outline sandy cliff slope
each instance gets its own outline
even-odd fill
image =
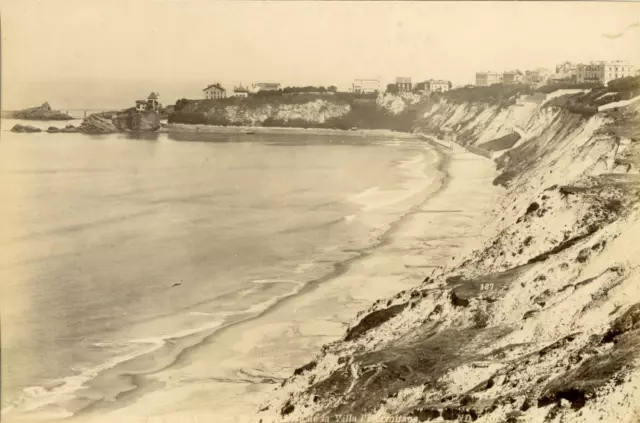
[[[422,131],[442,135],[442,127],[455,130],[458,144],[479,146],[516,131],[521,137],[510,149],[493,153],[500,173],[495,183],[506,186],[484,243],[468,256],[454,258],[447,267],[437,269],[419,286],[379,301],[357,316],[342,339],[325,346],[315,359],[297,370],[261,408],[254,421],[337,421],[346,417],[382,421],[391,417],[405,421],[551,422],[640,422],[640,372],[637,367],[640,349],[640,231],[638,204],[640,189],[640,104],[586,116],[538,103],[503,107],[480,104],[452,104],[444,101],[431,106],[423,115]]]

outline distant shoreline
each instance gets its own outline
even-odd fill
[[[349,130],[322,128],[275,127],[241,126],[221,126],[198,124],[162,123],[161,128],[154,132],[165,133],[201,133],[224,134],[302,134],[325,135],[358,136],[362,137],[371,136],[391,136],[397,138],[406,138],[417,139],[417,135],[406,132],[399,132],[383,129],[365,129]]]

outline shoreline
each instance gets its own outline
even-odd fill
[[[163,123],[159,129],[154,133],[187,133],[220,134],[257,135],[267,134],[276,135],[298,134],[321,135],[333,135],[363,137],[373,136],[378,137],[387,137],[417,139],[417,135],[406,132],[400,132],[384,129],[368,129],[348,130],[325,128],[278,127],[248,126],[222,126],[199,124]]]
[[[220,326],[184,336],[166,336],[164,345],[121,362],[110,368],[102,370],[85,383],[86,389],[79,397],[66,405],[66,400],[60,404],[75,414],[66,418],[83,422],[85,417],[93,416],[94,410],[98,418],[102,417],[102,412],[109,412],[113,408],[129,406],[129,402],[151,391],[158,392],[157,383],[148,380],[147,376],[163,372],[179,363],[185,355],[218,337],[234,330],[238,325],[250,324],[293,303],[301,296],[311,294],[324,283],[338,277],[348,271],[351,263],[365,258],[378,248],[388,243],[393,231],[409,215],[415,213],[420,204],[410,207],[402,207],[403,211],[379,237],[375,244],[362,248],[351,250],[358,255],[333,263],[331,271],[319,277],[311,280],[291,294],[280,297],[265,309],[252,316],[239,316]],[[429,182],[411,197],[417,195],[430,197],[434,195],[431,188],[436,186],[438,193],[446,184],[447,176],[445,172],[449,157],[415,139],[415,144],[410,147],[414,152],[423,156],[423,160],[414,164],[407,158],[408,164],[415,169],[422,169],[423,174],[428,169],[436,170],[434,178],[428,177]],[[118,400],[117,404],[110,404],[110,398]],[[272,378],[270,382],[279,382],[283,379]],[[400,201],[403,203],[411,200],[407,198]],[[110,384],[117,380],[116,384]]]
[[[257,314],[215,329],[211,333],[194,335],[199,337],[175,341],[185,344],[164,356],[165,362],[152,370],[120,370],[112,372],[111,377],[126,378],[133,389],[117,395],[125,404],[121,416],[116,407],[99,400],[83,410],[81,406],[71,421],[85,421],[84,417],[94,417],[98,420],[116,418],[122,418],[140,413],[139,418],[146,418],[145,410],[155,408],[151,397],[164,397],[168,391],[188,395],[212,391],[220,393],[220,383],[212,380],[175,387],[171,389],[153,388],[162,379],[167,383],[173,376],[160,376],[164,373],[178,377],[180,368],[191,362],[207,368],[205,359],[189,361],[189,357],[205,353],[217,339],[230,338],[235,342],[245,333],[261,332],[261,328],[271,320],[278,320],[278,315],[289,315],[294,308],[314,307],[315,302],[325,302],[336,292],[348,291],[348,295],[356,295],[358,300],[342,305],[348,311],[340,310],[346,321],[350,321],[376,299],[396,292],[402,288],[414,286],[420,282],[434,265],[425,264],[423,254],[428,248],[424,247],[417,253],[410,248],[411,242],[398,246],[409,235],[413,239],[425,234],[410,228],[414,226],[432,228],[432,232],[436,230],[429,217],[439,214],[438,218],[448,221],[447,213],[429,210],[441,203],[455,201],[455,196],[445,194],[456,178],[449,173],[453,165],[459,170],[465,167],[465,161],[476,160],[466,151],[445,151],[432,148],[436,157],[435,167],[439,176],[430,183],[424,200],[410,208],[390,225],[374,245],[357,251],[356,256],[334,264],[334,269],[330,273],[307,283],[301,290],[282,298],[265,310]],[[244,382],[252,386],[263,386],[261,393],[263,398],[272,385],[289,376],[296,363],[307,363],[314,354],[319,354],[320,345],[339,340],[344,334],[344,324],[333,324],[325,322],[325,331],[332,334],[329,339],[317,345],[308,345],[300,350],[293,349],[288,352],[297,358],[291,361],[294,366],[279,373],[284,377],[277,377],[277,369],[271,369],[267,365],[261,382]],[[435,252],[436,257],[450,248],[461,249],[460,245],[446,246],[451,243],[451,236],[455,237],[453,225],[450,230],[444,229],[446,237],[436,237],[435,242],[444,242],[445,246]],[[383,281],[396,276],[398,271],[414,278],[410,283],[404,280],[384,285]],[[257,409],[240,414],[248,417],[237,420],[225,415],[225,421],[247,421],[256,413]],[[192,411],[206,410],[214,413],[214,418],[218,418],[217,408],[211,405],[207,407],[197,407]],[[370,278],[380,278],[382,283],[372,287],[366,283]],[[395,270],[384,272],[385,264],[393,264]],[[367,270],[374,264],[383,271]],[[432,261],[444,261],[437,257],[426,258]],[[242,384],[229,385],[230,392],[235,387]],[[457,185],[467,186],[463,181],[457,181]],[[307,318],[313,318],[314,313],[306,313]],[[414,265],[416,260],[422,260],[421,264]],[[262,319],[266,320],[261,324],[255,323]],[[243,331],[238,331],[238,327],[244,327]],[[218,389],[212,388],[211,383]]]
[[[150,375],[165,372],[171,372],[173,368],[181,365],[189,355],[211,346],[214,341],[226,335],[239,333],[238,328],[245,325],[254,327],[254,323],[294,304],[305,296],[311,296],[326,283],[333,281],[349,272],[353,264],[365,259],[393,241],[393,237],[405,221],[413,215],[419,213],[419,209],[447,187],[449,177],[447,169],[451,158],[444,152],[430,147],[436,158],[435,169],[440,176],[428,183],[429,188],[436,184],[436,188],[424,194],[427,198],[416,205],[409,208],[400,216],[389,224],[388,228],[377,237],[378,241],[369,246],[352,251],[356,256],[333,263],[329,272],[304,284],[300,289],[279,298],[270,306],[254,315],[232,321],[215,328],[179,338],[166,338],[174,345],[166,345],[123,363],[124,371],[119,369],[119,365],[104,372],[107,379],[127,380],[127,385],[133,388],[115,395],[123,401],[134,403],[148,392],[150,386],[157,382],[148,380]],[[71,422],[84,422],[83,418],[96,411],[98,421],[102,418],[100,411],[111,412],[111,406],[103,401],[97,401],[75,410],[73,415],[68,418]],[[157,369],[126,370],[126,366],[138,358],[156,363],[165,360]],[[281,383],[285,377],[279,378],[266,374],[263,379],[270,379],[272,383]],[[99,375],[87,384],[90,388],[103,376]],[[175,349],[175,352],[162,352],[167,349]],[[349,321],[354,318],[355,314],[348,317]],[[295,355],[295,350],[289,352]],[[151,392],[161,392],[161,389]],[[304,360],[310,358],[306,355]]]

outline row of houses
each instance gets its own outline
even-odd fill
[[[254,83],[250,87],[245,87],[241,84],[235,87],[231,93],[230,97],[248,97],[249,95],[264,91],[278,91],[282,86],[278,83],[264,82]],[[218,82],[214,82],[203,89],[205,99],[219,99],[228,97],[226,89]]]
[[[545,68],[539,68],[524,71],[518,70],[510,70],[502,72],[489,71],[477,72],[475,76],[476,86],[488,86],[499,83],[506,84],[521,84],[540,85],[548,83],[572,83],[576,84],[589,83],[595,83],[606,85],[612,80],[637,75],[634,65],[624,61],[600,61],[585,63],[574,63],[566,61],[556,66],[555,72]]]
[[[399,93],[404,93],[417,91],[420,92],[441,92],[448,91],[452,86],[450,81],[432,79],[413,84],[411,77],[396,77],[394,85]],[[379,92],[381,88],[380,79],[354,79],[351,90],[353,93],[364,94]]]

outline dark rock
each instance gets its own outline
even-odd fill
[[[11,130],[12,132],[23,133],[34,133],[41,132],[43,131],[39,128],[29,125],[24,125],[16,124]]]
[[[102,134],[115,133],[119,132],[118,128],[112,123],[111,119],[102,116],[98,114],[93,114],[84,119],[82,123],[78,128],[78,131],[89,134]]]
[[[620,200],[616,199],[611,199],[604,204],[605,209],[610,212],[615,213],[619,213],[622,208],[622,203]]]
[[[317,361],[312,361],[307,364],[300,367],[294,370],[294,375],[300,375],[304,373],[305,372],[313,370],[317,365]]]
[[[67,125],[63,128],[59,128],[52,126],[50,126],[47,130],[48,133],[73,133],[78,132],[78,129],[72,125]]]
[[[534,212],[539,209],[540,205],[536,202],[534,202],[530,204],[525,213],[527,215],[528,215]]]
[[[550,352],[557,349],[565,347],[569,343],[573,342],[578,334],[574,333],[566,336],[551,344],[545,347],[538,351],[539,356],[544,356]]]
[[[281,415],[283,416],[287,415],[291,413],[295,410],[295,406],[291,404],[291,400],[288,400],[281,410]]]
[[[576,259],[579,263],[584,263],[589,259],[590,255],[590,250],[587,248],[580,250]]]
[[[577,289],[588,284],[592,282],[596,279],[594,276],[593,278],[589,278],[579,282],[574,285],[574,288]]]
[[[68,133],[74,133],[78,132],[78,128],[77,128],[72,125],[67,125],[63,128],[59,129],[59,132]]]
[[[432,315],[438,314],[442,313],[443,309],[443,307],[441,304],[437,304],[434,308],[432,312],[430,313],[429,317]]]
[[[551,256],[571,247],[580,241],[588,237],[597,231],[600,228],[588,228],[587,234],[580,235],[566,240],[550,250],[535,257],[529,260],[528,263],[531,264],[544,261],[548,259]]]
[[[451,291],[451,302],[454,306],[459,307],[467,307],[470,303],[468,299],[462,298],[457,295],[455,291]]]
[[[460,404],[463,406],[469,405],[474,403],[478,400],[476,398],[468,394],[466,395],[464,395],[460,400]]]
[[[619,317],[612,323],[611,327],[604,336],[602,342],[605,343],[612,342],[619,336],[627,332],[640,328],[640,303],[636,303],[627,310],[624,314]]]
[[[532,301],[542,307],[546,304],[546,300],[551,296],[551,291],[547,289],[539,295]]]
[[[574,285],[572,284],[569,284],[565,285],[558,290],[558,293],[564,292],[566,290],[572,287],[574,287]]]
[[[360,337],[368,331],[383,324],[404,310],[408,303],[401,304],[395,305],[385,309],[374,311],[366,316],[355,326],[348,330],[344,341],[349,341],[354,340]]]

